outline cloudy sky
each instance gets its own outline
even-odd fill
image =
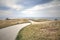
[[[0,0],[0,19],[5,18],[9,17],[7,18],[13,18],[26,17],[60,17],[60,0]]]

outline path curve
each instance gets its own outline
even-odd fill
[[[23,23],[25,24],[20,24],[12,26],[7,27],[2,29],[0,29],[0,40],[15,40],[16,37],[19,31],[24,27],[28,25],[30,25],[30,23]]]

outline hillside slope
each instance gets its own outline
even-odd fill
[[[32,24],[28,26],[27,26],[21,30],[19,32],[17,36],[16,40],[60,40],[60,21],[47,21],[47,22],[36,24]]]
[[[0,29],[3,28],[10,26],[16,25],[17,24],[28,23],[29,22],[28,19],[12,19],[8,20],[0,20]]]

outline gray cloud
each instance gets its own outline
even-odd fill
[[[53,0],[55,1],[45,4],[41,5],[37,5],[31,8],[27,9],[21,12],[24,14],[27,15],[34,17],[32,16],[39,17],[60,17],[60,1],[57,0]]]
[[[20,4],[26,7],[31,7],[39,4],[43,4],[48,3],[54,0],[18,0],[17,3],[19,6]]]
[[[10,7],[5,6],[1,6],[0,4],[0,10],[10,10]]]
[[[0,18],[4,18],[8,17],[12,18],[19,17],[60,17],[60,0],[0,0]]]

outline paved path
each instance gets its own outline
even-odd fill
[[[46,21],[38,22],[30,20],[28,20],[32,23],[30,24],[44,24],[52,22],[55,22],[53,21]]]
[[[25,24],[20,24],[12,26],[6,28],[0,29],[0,40],[15,40],[16,37],[19,31],[24,27],[30,24],[31,23],[23,23]]]

